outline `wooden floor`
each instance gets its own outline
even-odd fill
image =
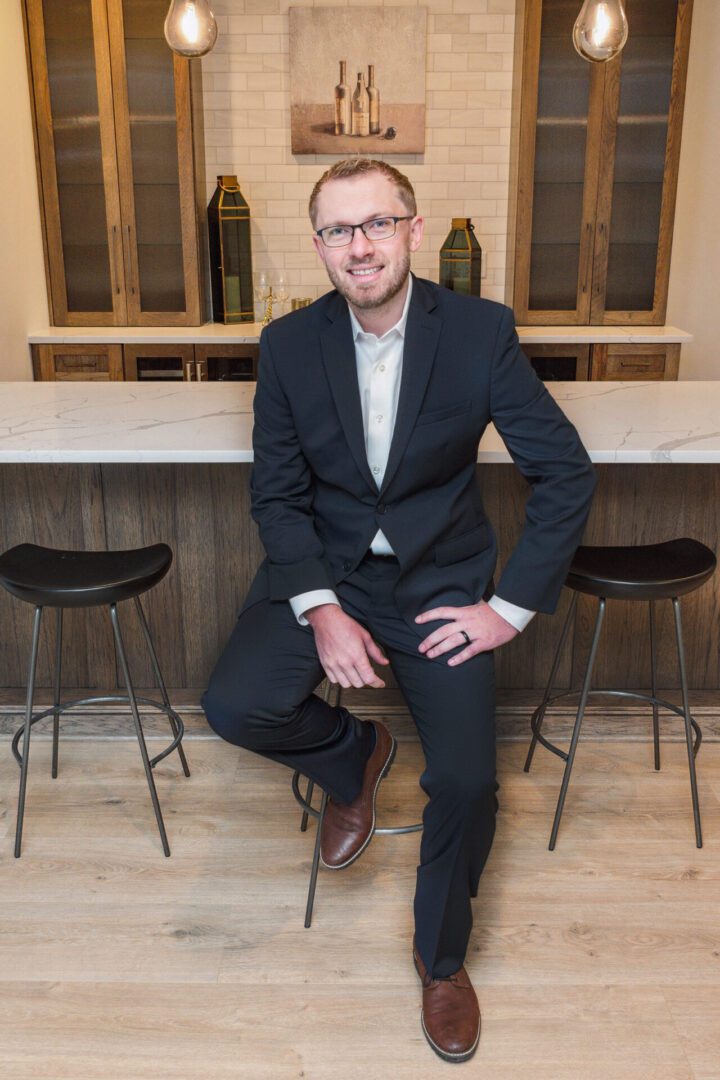
[[[37,739],[33,744],[24,851],[19,862],[11,856],[18,774],[5,739],[0,744],[0,1072],[5,1080],[163,1080],[291,1080],[429,1080],[453,1070],[433,1055],[420,1032],[420,989],[410,960],[411,910],[419,836],[377,837],[360,861],[343,873],[321,873],[313,928],[302,927],[313,830],[301,835],[286,771],[210,738],[187,741],[192,777],[185,780],[174,763],[159,766],[158,785],[174,854],[162,856],[135,744],[129,741],[65,741],[58,781],[49,779],[50,743]],[[665,747],[662,773],[652,771],[650,743],[581,742],[557,850],[546,847],[563,764],[540,750],[530,775],[522,773],[525,746],[510,742],[499,744],[500,810],[496,840],[478,895],[468,966],[482,1003],[483,1031],[479,1052],[460,1075],[505,1080],[714,1080],[720,1077],[720,744],[705,743],[698,758],[705,847],[695,849],[684,746],[680,742]],[[415,819],[423,805],[418,744],[404,741],[380,800],[385,824]]]

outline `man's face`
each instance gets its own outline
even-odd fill
[[[355,230],[351,245],[338,248],[327,248],[317,234],[313,237],[316,249],[335,288],[358,310],[380,308],[398,293],[407,279],[410,268],[410,254],[419,247],[423,232],[423,219],[416,217],[408,221],[397,222],[395,235],[382,241],[371,242],[359,228]],[[381,173],[374,172],[355,177],[329,181],[322,187],[317,202],[316,229],[337,225],[355,224],[386,216],[404,217],[409,213],[398,195],[395,185]]]

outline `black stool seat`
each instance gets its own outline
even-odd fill
[[[35,605],[68,608],[112,604],[135,597],[154,586],[167,574],[172,562],[172,550],[167,544],[161,543],[142,548],[123,551],[81,551],[52,549],[32,544],[21,544],[0,555],[0,584],[19,599]]]
[[[693,591],[710,578],[716,567],[716,555],[701,542],[690,538],[680,538],[657,544],[626,546],[579,546],[570,568],[566,582],[569,588],[579,592],[609,599],[644,600],[670,599]]]

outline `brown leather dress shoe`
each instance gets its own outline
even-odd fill
[[[464,968],[446,978],[434,979],[429,975],[417,950],[413,944],[413,957],[416,969],[423,985],[423,1007],[421,1017],[423,1032],[432,1049],[443,1059],[450,1062],[462,1062],[472,1057],[479,1043],[481,1024],[479,1004],[471,982]]]
[[[342,869],[354,862],[364,850],[372,838],[375,826],[375,808],[377,792],[381,781],[388,773],[396,752],[396,741],[381,722],[372,722],[376,732],[376,744],[366,764],[361,792],[351,804],[343,805],[328,798],[321,829],[320,855],[323,865],[330,869]]]

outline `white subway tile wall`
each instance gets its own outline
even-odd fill
[[[426,72],[426,153],[383,157],[407,174],[414,186],[426,229],[422,247],[413,257],[413,270],[419,275],[437,281],[439,250],[449,230],[452,216],[471,216],[483,253],[482,296],[504,301],[515,0],[426,0],[428,12]],[[290,283],[290,296],[320,296],[331,287],[312,246],[307,204],[314,183],[335,158],[323,155],[292,155],[290,145],[288,0],[213,0],[220,33],[215,50],[202,60],[208,201],[220,174],[236,174],[251,209],[254,270],[284,271]],[[308,0],[303,6],[390,6],[405,0]]]

